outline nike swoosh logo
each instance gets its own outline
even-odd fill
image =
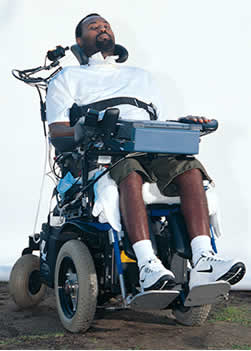
[[[213,272],[213,268],[211,264],[210,267],[210,268],[206,270],[198,270],[197,272],[205,273],[209,273]]]

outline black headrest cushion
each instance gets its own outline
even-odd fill
[[[71,50],[77,59],[79,61],[80,65],[84,65],[88,64],[89,60],[89,59],[82,48],[77,44],[75,44],[71,46]],[[115,56],[119,56],[117,60],[116,58],[116,62],[121,63],[125,62],[127,59],[129,54],[128,53],[127,49],[120,45],[116,44],[115,47],[114,54]]]

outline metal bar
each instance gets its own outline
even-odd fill
[[[120,251],[118,242],[118,238],[117,233],[116,231],[112,229],[113,230],[114,240],[114,244],[113,242],[115,257],[116,263],[119,276],[119,280],[120,284],[122,299],[123,297],[124,304],[126,304],[126,292],[125,285],[124,281],[122,264],[120,255]]]

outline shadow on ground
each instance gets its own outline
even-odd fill
[[[7,283],[0,283],[0,349],[132,349],[136,350],[145,349],[182,349],[186,350],[193,349],[251,349],[251,292],[231,292],[229,300],[214,306],[206,323],[200,327],[187,327],[177,324],[170,311],[164,311],[152,313],[148,312],[136,312],[128,310],[112,311],[98,310],[91,328],[84,334],[72,334],[64,330],[58,318],[53,290],[50,290],[45,300],[34,309],[22,310],[17,307],[9,296]]]

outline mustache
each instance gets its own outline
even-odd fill
[[[112,38],[110,34],[106,32],[103,32],[99,33],[96,37],[96,41],[101,35],[106,34],[109,38],[111,41],[112,39]]]

